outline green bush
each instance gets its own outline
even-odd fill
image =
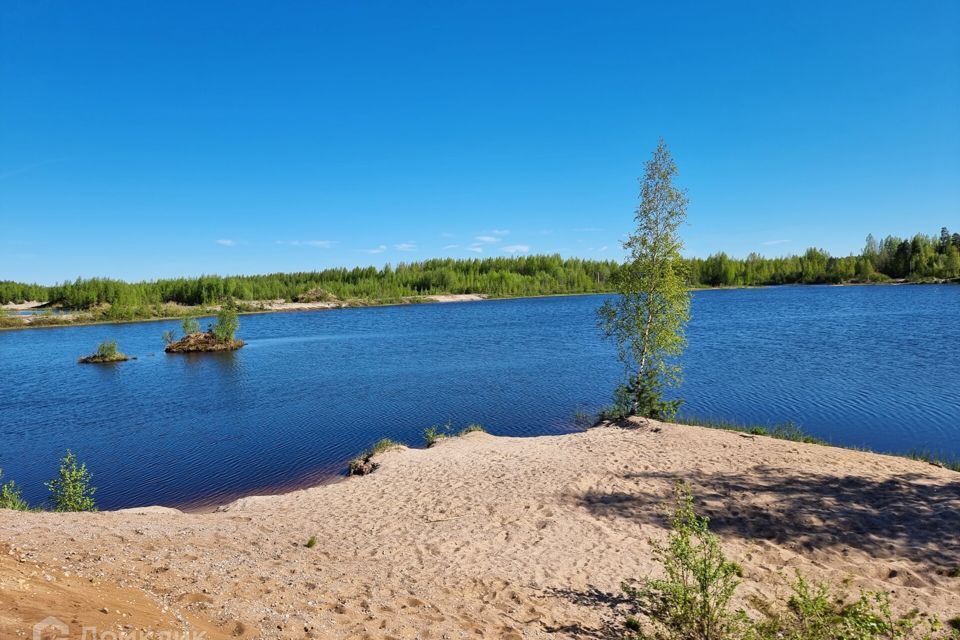
[[[96,507],[93,498],[96,489],[90,484],[92,477],[85,464],[78,464],[76,456],[69,449],[61,460],[58,477],[46,483],[51,493],[51,500],[54,506],[54,510],[59,512],[78,511],[95,511]]]
[[[173,330],[167,330],[162,333],[162,339],[166,345],[172,344],[175,340],[175,334]]]
[[[729,603],[739,583],[740,566],[725,559],[717,536],[709,531],[709,519],[695,514],[692,495],[688,486],[678,482],[675,488],[675,508],[671,520],[672,530],[666,545],[653,541],[654,557],[662,563],[666,574],[664,578],[643,580],[638,587],[626,582],[623,586],[625,593],[635,601],[637,610],[657,631],[654,637],[675,640],[721,640],[738,637],[745,625],[746,615],[741,611],[734,612],[729,609]],[[634,639],[647,637],[641,634],[627,634]],[[629,626],[640,629],[639,623],[635,621]]]
[[[96,356],[100,358],[109,359],[114,359],[122,356],[118,348],[118,343],[115,341],[103,341],[97,346]]]
[[[890,608],[888,594],[880,592],[861,592],[858,598],[849,603],[843,593],[833,593],[823,584],[810,584],[798,573],[793,588],[794,593],[789,600],[785,611],[754,626],[754,635],[761,640],[863,640],[904,638],[914,625],[907,619],[894,620]]]
[[[0,509],[9,509],[21,511],[25,511],[29,509],[29,505],[22,497],[20,488],[12,480],[4,484],[0,485]],[[0,481],[3,477],[3,473],[0,469]]]
[[[231,307],[225,306],[217,313],[217,320],[211,328],[211,331],[218,342],[229,342],[234,340],[235,334],[239,327],[239,320],[236,310]]]
[[[655,556],[663,566],[665,578],[643,580],[638,587],[624,582],[623,589],[634,602],[634,614],[625,619],[626,638],[636,640],[895,640],[915,636],[928,640],[960,640],[960,618],[943,624],[934,616],[919,615],[917,611],[898,619],[892,615],[888,592],[861,591],[856,598],[821,584],[811,584],[798,572],[792,588],[793,592],[785,606],[763,602],[764,618],[754,621],[742,610],[731,610],[730,603],[742,573],[739,565],[726,559],[715,534],[709,532],[709,520],[695,513],[689,486],[679,482],[675,488],[676,504],[671,520],[671,531],[667,544],[653,543]]]
[[[198,319],[193,316],[188,316],[182,319],[181,325],[184,335],[189,335],[200,331],[200,325]]]

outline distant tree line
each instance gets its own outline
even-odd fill
[[[534,255],[477,259],[435,259],[380,268],[336,268],[319,271],[245,276],[205,276],[129,283],[119,280],[100,278],[81,279],[52,286],[0,281],[0,303],[40,300],[72,309],[89,309],[109,304],[114,318],[139,317],[149,308],[169,303],[205,306],[230,298],[241,301],[284,299],[293,301],[320,293],[342,300],[392,301],[407,297],[438,294],[484,294],[497,297],[604,292],[612,291],[612,276],[622,267],[617,261],[563,258],[558,255]],[[878,282],[893,278],[915,280],[960,278],[960,234],[943,229],[938,237],[919,234],[908,240],[889,236],[878,242],[870,235],[861,255],[836,258],[815,247],[798,256],[766,258],[754,253],[741,260],[719,253],[706,258],[687,258],[689,286],[698,287],[855,282]]]
[[[720,252],[705,259],[689,259],[691,284],[703,286],[740,286],[790,284],[816,284],[850,282],[879,282],[891,279],[905,279],[915,281],[938,279],[951,279],[960,277],[960,233],[951,233],[944,226],[939,236],[916,235],[908,239],[888,236],[878,243],[872,234],[867,236],[865,247],[859,256],[833,257],[823,250],[810,248],[802,255],[767,259],[753,252],[744,259],[731,258]]]

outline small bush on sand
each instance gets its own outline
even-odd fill
[[[305,545],[306,548],[312,548],[316,546],[317,542],[317,540],[316,536],[311,536],[308,540]]]
[[[425,443],[427,448],[431,447],[444,438],[449,437],[453,425],[449,422],[442,426],[434,425],[425,429],[424,434]]]
[[[623,589],[634,601],[634,613],[625,620],[626,638],[634,640],[896,640],[914,636],[927,640],[960,640],[960,619],[954,628],[952,619],[945,625],[935,617],[917,614],[896,618],[891,613],[889,593],[861,591],[857,598],[820,584],[811,584],[798,572],[792,587],[793,593],[785,606],[763,602],[764,618],[754,621],[742,610],[731,610],[730,603],[742,573],[740,566],[726,559],[715,534],[709,532],[709,520],[695,513],[689,486],[679,482],[675,488],[676,504],[671,520],[672,529],[667,544],[653,543],[655,556],[663,566],[665,578],[643,580],[638,587],[624,582]]]
[[[717,536],[709,531],[709,519],[696,515],[690,490],[686,484],[678,483],[675,488],[675,508],[671,520],[672,530],[666,545],[653,541],[654,556],[662,563],[666,576],[660,579],[646,579],[637,586],[625,582],[623,586],[625,593],[635,601],[638,613],[656,629],[654,637],[675,640],[719,640],[738,637],[744,626],[746,616],[742,611],[734,612],[729,610],[729,603],[738,585],[739,566],[725,558]],[[628,634],[628,638],[647,638],[642,633]],[[636,630],[642,627],[635,618],[630,625]]]
[[[95,511],[96,507],[93,498],[96,489],[90,484],[92,475],[87,469],[85,464],[78,464],[76,456],[69,449],[61,460],[58,477],[45,484],[51,492],[51,500],[54,506],[54,510],[59,512],[76,511]]]
[[[842,639],[859,640],[904,638],[912,626],[908,619],[894,620],[890,608],[888,594],[880,592],[861,592],[858,598],[848,603],[844,593],[832,593],[824,584],[811,584],[798,573],[793,588],[794,593],[789,600],[785,611],[755,625],[753,633],[757,639],[814,640],[827,640]]]
[[[21,511],[25,511],[29,510],[29,505],[22,497],[21,490],[12,480],[0,485],[0,509],[9,509]],[[0,481],[3,477],[3,473],[0,469]]]

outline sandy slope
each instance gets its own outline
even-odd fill
[[[116,623],[159,627],[158,615],[172,614],[181,626],[204,623],[208,637],[322,638],[603,637],[618,633],[618,585],[623,578],[655,572],[648,540],[665,535],[662,508],[677,477],[691,481],[702,511],[710,514],[729,554],[745,566],[740,601],[748,607],[754,598],[782,594],[795,568],[815,578],[893,591],[896,610],[921,609],[948,618],[960,614],[960,579],[946,575],[960,563],[960,474],[903,459],[698,428],[650,423],[633,429],[601,428],[561,437],[499,438],[480,433],[446,441],[429,450],[400,450],[381,455],[382,466],[372,475],[279,496],[246,498],[217,513],[0,514],[0,545],[8,545],[11,553],[0,566],[0,638],[30,627],[41,610],[58,615],[69,600],[107,611],[122,611]],[[26,589],[17,589],[16,571],[34,573]],[[54,598],[40,591],[53,583],[65,589]],[[303,545],[312,534],[319,542],[310,550]]]

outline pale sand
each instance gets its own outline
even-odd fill
[[[730,557],[743,564],[744,578],[737,601],[748,608],[753,597],[783,597],[795,569],[814,579],[891,591],[896,612],[917,608],[947,618],[960,615],[960,579],[948,575],[960,562],[960,474],[911,460],[692,427],[648,423],[633,429],[603,427],[572,435],[530,438],[502,438],[479,433],[446,440],[430,450],[408,449],[384,453],[374,474],[279,496],[243,498],[217,513],[185,514],[163,510],[90,514],[0,513],[0,638],[26,634],[39,615],[53,614],[81,624],[148,626],[202,624],[208,637],[321,638],[505,638],[618,637],[622,610],[618,610],[620,580],[657,572],[648,539],[666,536],[663,512],[676,478],[688,480]],[[312,534],[318,538],[314,549],[303,545]]]

